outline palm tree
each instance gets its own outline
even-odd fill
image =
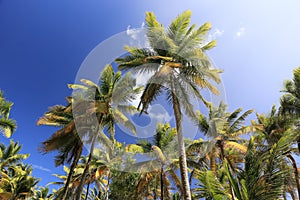
[[[137,186],[137,193],[141,194],[142,190],[146,189],[146,193],[148,193],[149,188],[145,188],[153,181],[155,187],[153,191],[157,197],[157,191],[161,192],[160,193],[160,199],[163,200],[164,198],[168,199],[172,198],[169,190],[170,182],[168,175],[172,177],[173,180],[179,191],[183,191],[182,190],[181,184],[175,172],[174,167],[178,161],[166,156],[166,152],[169,156],[174,152],[174,148],[177,144],[175,140],[177,133],[175,128],[171,128],[170,123],[163,124],[158,122],[156,129],[156,134],[154,135],[153,142],[146,140],[142,140],[138,141],[137,145],[128,145],[127,147],[129,151],[133,149],[137,146],[142,147],[140,151],[144,153],[148,153],[152,152],[156,158],[155,160],[144,162],[143,165],[148,167],[149,172],[142,173],[139,182]],[[152,165],[157,163],[161,166],[158,170],[154,165],[152,169],[151,168]],[[160,191],[157,187],[156,189],[157,185],[160,185]],[[175,155],[172,156],[175,157]]]
[[[13,106],[13,103],[10,102],[5,99],[2,91],[0,89],[0,132],[2,132],[3,133],[5,137],[10,138],[12,134],[13,134],[17,127],[16,122],[12,119],[9,118],[10,111],[12,106]]]
[[[204,140],[196,141],[190,145],[188,152],[193,155],[193,152],[199,153],[204,155],[200,156],[197,156],[198,160],[197,163],[202,162],[207,162],[206,160],[208,157],[210,170],[214,173],[216,177],[220,176],[222,178],[224,174],[222,170],[217,171],[217,165],[218,161],[221,168],[223,163],[226,160],[230,165],[232,169],[236,170],[238,164],[243,162],[242,155],[245,155],[247,148],[244,144],[243,140],[238,136],[245,134],[250,131],[250,127],[241,125],[245,122],[247,116],[253,112],[253,110],[248,110],[241,114],[242,110],[241,108],[237,109],[231,113],[226,111],[227,106],[221,102],[218,108],[213,108],[215,107],[210,108],[209,114],[208,118],[199,112],[197,114],[198,124],[201,132],[205,135],[212,139],[212,141],[202,141]],[[204,171],[198,174],[199,179],[203,181],[205,177],[211,179],[211,172],[204,168],[200,168],[202,164],[198,167],[194,163],[195,169],[199,170],[204,169]],[[191,174],[190,180],[192,180],[193,171]],[[230,191],[232,189],[231,184],[229,184]],[[206,154],[203,154],[204,153],[206,148]],[[234,196],[232,191],[232,198]]]
[[[6,171],[7,172],[0,172],[1,174],[0,187],[0,198],[12,200],[15,200],[24,199],[24,200],[33,195],[35,186],[39,181],[39,180],[31,176],[32,171],[32,167],[21,163],[21,164],[9,166]]]
[[[133,70],[141,72],[149,72],[154,73],[146,85],[140,101],[141,112],[145,111],[148,107],[156,98],[160,94],[165,91],[168,100],[173,106],[178,136],[178,144],[180,164],[180,171],[184,192],[183,197],[190,200],[191,196],[189,184],[185,151],[182,128],[182,106],[187,115],[193,118],[195,117],[192,104],[190,102],[190,95],[200,98],[206,104],[208,104],[200,94],[199,88],[207,88],[217,95],[217,89],[208,80],[212,80],[218,83],[220,82],[219,76],[220,70],[212,69],[210,62],[204,52],[212,47],[217,43],[214,41],[207,43],[203,39],[211,28],[210,24],[206,23],[199,28],[195,29],[196,25],[190,26],[191,11],[188,10],[179,15],[169,26],[166,30],[156,19],[155,15],[151,12],[146,12],[146,25],[147,29],[146,33],[151,49],[142,49],[126,46],[125,48],[130,54],[126,56],[115,60],[119,65],[119,69],[124,70]]]
[[[195,188],[194,187],[195,198],[199,199],[204,198],[208,200],[219,199],[229,200],[232,199],[231,191],[228,188],[226,184],[218,179],[213,171],[207,169],[201,170],[196,169],[194,175],[197,180],[199,180],[199,182]]]
[[[64,200],[69,192],[68,190],[70,185],[73,173],[82,153],[83,144],[78,134],[78,132],[75,126],[75,123],[72,111],[72,106],[73,100],[71,97],[67,97],[68,106],[57,105],[49,108],[49,110],[38,120],[37,125],[43,125],[59,127],[61,128],[53,134],[50,138],[43,142],[40,151],[44,153],[48,153],[54,151],[58,151],[58,154],[55,158],[55,165],[57,166],[62,165],[66,163],[71,164],[67,180],[64,187],[62,191],[63,196],[61,198]]]
[[[14,140],[10,140],[10,144],[7,146],[3,145],[5,144],[0,144],[0,170],[3,171],[8,167],[22,162],[23,160],[28,158],[29,156],[29,154],[20,154],[20,153],[22,146],[17,142],[12,141]]]
[[[107,65],[101,74],[100,79],[100,85],[97,84],[85,79],[81,80],[84,85],[73,84],[68,86],[78,91],[75,95],[82,95],[87,105],[84,109],[80,108],[82,101],[77,102],[75,98],[73,109],[75,108],[76,115],[80,120],[77,121],[82,124],[82,118],[86,117],[87,122],[91,115],[91,114],[96,116],[97,120],[97,124],[92,124],[88,131],[83,132],[83,134],[88,133],[88,137],[90,138],[91,144],[89,155],[82,177],[76,192],[76,199],[79,200],[81,195],[92,158],[93,153],[96,141],[102,142],[103,138],[101,134],[103,130],[107,130],[110,136],[110,140],[114,143],[115,124],[118,123],[129,129],[132,133],[136,133],[135,127],[123,113],[123,112],[136,113],[136,108],[127,104],[135,99],[142,89],[142,87],[135,87],[136,83],[131,77],[131,74],[129,73],[122,77],[120,72],[114,72],[111,65]],[[83,124],[83,127],[87,127],[87,124]],[[79,129],[82,125],[78,125]]]
[[[284,189],[285,183],[284,179],[288,176],[289,170],[286,168],[282,168],[282,164],[286,158],[286,154],[290,152],[290,145],[295,139],[295,132],[285,132],[281,138],[273,146],[265,148],[255,142],[260,138],[256,138],[257,136],[251,138],[249,142],[245,159],[245,165],[244,170],[241,170],[237,179],[235,179],[233,175],[229,165],[225,162],[226,169],[227,175],[233,187],[234,193],[238,200],[259,199],[271,200],[276,199],[280,199],[284,198],[285,194],[285,190]]]
[[[300,67],[297,68],[293,70],[293,80],[286,80],[284,84],[284,89],[281,91],[284,92],[284,93],[280,101],[281,106],[280,111],[283,114],[296,116],[299,120],[300,112]],[[300,153],[300,135],[297,139],[298,146],[298,150]]]
[[[69,199],[74,199],[74,191],[79,184],[81,178],[83,173],[84,167],[81,167],[80,163],[79,163],[74,170],[72,174],[72,182],[69,186],[67,192],[67,194],[65,194],[64,187],[65,189],[66,182],[70,174],[70,170],[67,166],[63,166],[64,174],[53,174],[53,175],[60,180],[52,182],[51,182],[47,184],[47,186],[50,185],[62,186],[57,189],[53,191],[52,199],[60,199],[64,198]],[[82,198],[84,198],[83,194],[82,193]]]
[[[295,118],[291,115],[284,115],[273,106],[269,115],[260,114],[262,115],[257,114],[257,123],[261,125],[261,129],[257,129],[256,133],[258,136],[258,141],[262,144],[260,145],[265,145],[269,148],[277,144],[282,137],[287,133],[296,132],[294,131],[295,127],[294,124]],[[300,190],[299,173],[295,158],[292,156],[293,150],[292,145],[290,145],[290,151],[285,154],[285,158],[291,162],[294,173],[294,177],[287,176],[285,182],[290,185],[286,185],[287,188],[294,188],[294,183],[295,182],[299,198]],[[286,168],[290,166],[288,164],[285,160],[282,167]],[[291,190],[289,189],[289,194],[293,195]],[[291,178],[294,182],[290,182]]]
[[[49,188],[47,187],[38,187],[38,188],[34,190],[34,194],[32,198],[31,196],[31,200],[49,200],[53,199],[53,194],[49,194]]]
[[[89,170],[87,174],[85,184],[87,184],[87,188],[85,194],[88,199],[90,185],[94,183],[97,187],[98,191],[104,199],[108,199],[109,195],[109,188],[112,177],[112,173],[113,167],[117,164],[122,166],[121,159],[122,161],[120,150],[124,149],[122,144],[115,142],[115,144],[108,142],[106,150],[95,148],[94,150],[92,158],[89,165]],[[81,157],[80,164],[76,167],[83,172],[88,161],[88,157]],[[110,141],[103,133],[102,138],[106,138],[106,142]],[[115,158],[114,151],[118,151]],[[82,180],[81,175],[77,180]]]
[[[244,147],[243,141],[239,136],[248,132],[250,132],[251,128],[250,126],[244,126],[243,124],[248,116],[254,111],[252,110],[248,110],[241,114],[242,110],[240,107],[231,113],[226,111],[227,106],[221,102],[218,108],[211,108],[209,112],[209,119],[199,112],[197,112],[198,125],[202,133],[210,138],[212,138],[212,142],[215,142],[210,152],[208,152],[210,161],[210,167],[212,171],[216,174],[216,160],[218,157],[222,161],[226,158],[229,162],[232,168],[235,168],[233,160],[242,160],[237,158],[240,153],[245,154],[247,149],[245,145]],[[202,145],[203,141],[192,144],[189,148],[193,149],[197,148],[197,144]],[[229,151],[231,149],[235,150],[230,156]],[[198,149],[203,149],[203,146]]]
[[[0,185],[0,198],[9,199],[23,199],[32,195],[34,190],[34,186],[38,183],[39,180],[31,176],[32,171],[32,167],[27,165],[23,165],[23,160],[28,158],[30,154],[20,154],[22,146],[17,142],[11,140],[8,146],[3,145],[5,144],[0,144],[0,172],[1,176]]]

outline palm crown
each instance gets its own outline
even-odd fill
[[[218,91],[210,81],[220,82],[219,74],[221,71],[217,69],[213,69],[209,60],[204,52],[209,49],[215,46],[216,42],[212,41],[208,43],[205,42],[205,38],[211,27],[210,23],[206,23],[195,30],[196,25],[190,26],[191,11],[188,10],[179,15],[175,20],[173,20],[167,29],[157,21],[155,15],[151,12],[146,12],[146,35],[151,48],[144,49],[126,46],[125,48],[130,55],[115,60],[119,65],[119,69],[124,70],[132,70],[142,72],[153,72],[152,76],[148,81],[142,95],[138,108],[141,108],[141,113],[146,110],[151,103],[164,91],[166,93],[167,101],[172,104],[176,122],[176,127],[178,134],[178,147],[180,154],[180,170],[184,189],[183,194],[184,199],[191,199],[190,190],[188,180],[187,168],[185,151],[181,121],[182,121],[181,107],[183,107],[185,112],[190,118],[195,119],[194,109],[190,99],[191,96],[198,98],[203,101],[206,105],[210,105],[203,97],[200,93],[199,89],[203,88],[207,88],[216,95]]]

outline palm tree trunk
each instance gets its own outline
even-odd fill
[[[106,194],[104,195],[106,195],[105,199],[108,200],[109,200],[109,196],[108,192],[109,188],[110,176],[110,170],[108,170],[108,174],[107,183],[105,190]]]
[[[66,200],[68,192],[69,192],[69,185],[75,169],[77,165],[81,155],[82,151],[82,142],[80,148],[77,152],[76,156],[73,161],[71,166],[70,169],[67,179],[67,180],[64,187],[63,192],[62,191],[63,196],[62,200]],[[80,141],[80,138],[79,139]]]
[[[90,183],[89,181],[87,188],[85,199],[86,200],[87,200],[89,192],[90,184]]]
[[[93,133],[96,135],[92,135],[92,143],[90,149],[89,157],[87,162],[85,166],[84,172],[83,172],[81,180],[78,187],[77,188],[75,198],[75,200],[80,200],[82,191],[83,191],[85,180],[89,170],[89,168],[93,153],[95,144],[98,134],[103,117],[103,114],[101,114],[98,120],[98,125],[97,130]]]
[[[213,147],[211,152],[210,161],[210,167],[212,171],[213,171],[215,175],[217,175],[216,172],[217,171],[216,166],[216,151],[215,147]]]
[[[188,176],[187,166],[185,149],[183,133],[182,128],[182,113],[181,113],[179,100],[175,94],[175,90],[173,80],[171,80],[172,99],[173,105],[173,109],[175,117],[177,134],[178,140],[179,157],[179,161],[180,171],[183,189],[183,196],[184,200],[191,200],[191,195],[189,183]]]
[[[300,136],[297,140],[297,144],[299,153],[300,153]]]
[[[297,187],[298,193],[298,199],[300,196],[299,196],[300,194],[300,185],[299,178],[299,174],[296,162],[294,158],[289,154],[286,156],[289,158],[292,163],[294,170],[295,179]]]
[[[192,179],[194,175],[195,171],[195,169],[193,169],[190,174],[189,180],[189,184],[192,185]]]
[[[225,154],[223,141],[220,141],[218,146],[219,146],[221,154],[221,157],[222,163],[225,159]],[[229,184],[229,188],[231,193],[232,199],[233,200],[235,200],[235,194],[231,183],[228,179]],[[234,167],[229,159],[227,159],[229,165],[232,170],[235,171]]]
[[[160,177],[161,181],[160,179],[161,185],[161,200],[165,199],[164,198],[164,177],[163,176],[164,170],[162,165],[160,173]]]
[[[76,193],[75,200],[80,200],[81,198],[81,194],[83,190],[86,177],[88,173],[90,164],[92,157],[93,153],[96,140],[97,136],[96,134],[94,137],[93,135],[92,142],[89,155],[87,163],[86,163],[84,171],[82,175],[81,180],[76,191]]]

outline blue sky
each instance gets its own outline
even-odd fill
[[[92,0],[88,1],[70,0],[0,0],[0,88],[4,91],[7,98],[15,103],[11,115],[18,123],[18,129],[12,138],[23,145],[23,152],[32,154],[28,161],[35,166],[34,175],[38,176],[43,178],[41,186],[53,179],[50,174],[62,171],[54,167],[53,158],[54,154],[44,155],[37,152],[38,146],[56,130],[52,128],[35,126],[37,119],[46,111],[48,107],[57,104],[65,104],[64,97],[70,95],[71,91],[67,88],[67,84],[74,82],[76,74],[81,64],[90,51],[102,41],[117,33],[127,30],[128,26],[132,28],[139,28],[143,22],[146,11],[153,11],[161,23],[167,24],[180,13],[188,9],[193,10],[192,22],[200,25],[208,21],[213,25],[211,35],[219,41],[217,47],[210,51],[209,55],[217,67],[224,70],[222,77],[230,110],[240,107],[247,109],[254,109],[259,112],[268,112],[273,104],[278,102],[283,81],[292,77],[292,70],[300,65],[300,41],[299,37],[300,27],[300,2],[296,0],[285,1],[281,0],[264,1],[252,0],[239,1],[235,0],[200,0],[182,1],[176,0],[152,1],[130,0],[124,1]],[[1,136],[1,141],[8,143],[7,139]]]

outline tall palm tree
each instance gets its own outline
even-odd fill
[[[67,163],[71,165],[66,183],[62,192],[63,195],[60,197],[64,200],[69,192],[68,190],[70,186],[71,180],[73,173],[82,153],[83,144],[78,134],[78,132],[75,126],[75,123],[72,111],[72,106],[73,100],[71,97],[67,97],[67,106],[57,105],[49,108],[49,109],[43,116],[38,119],[37,125],[43,125],[59,127],[61,128],[53,134],[50,138],[43,142],[40,151],[44,153],[48,153],[54,151],[58,151],[58,154],[55,158],[55,165],[57,166],[62,165]]]
[[[134,134],[136,133],[135,127],[126,116],[123,112],[136,113],[136,108],[128,104],[134,100],[141,91],[143,87],[136,87],[136,83],[134,79],[130,78],[132,74],[128,73],[122,77],[120,72],[114,72],[111,65],[107,65],[102,72],[100,78],[100,83],[97,84],[85,79],[81,80],[84,85],[75,84],[69,85],[72,88],[77,90],[76,94],[81,94],[84,96],[84,100],[88,103],[88,107],[86,107],[81,111],[79,107],[82,103],[81,99],[79,102],[74,101],[73,109],[78,108],[76,111],[79,118],[78,122],[82,124],[82,116],[87,118],[87,122],[91,115],[91,114],[95,115],[97,119],[97,124],[93,124],[86,133],[88,133],[88,137],[90,138],[91,144],[88,161],[87,162],[80,182],[76,192],[76,199],[79,200],[83,189],[86,177],[88,173],[96,141],[100,143],[103,138],[100,134],[106,129],[113,144],[115,141],[114,136],[116,122],[127,128]],[[85,123],[83,127],[87,126]],[[81,125],[78,126],[80,129]]]
[[[13,134],[17,127],[16,122],[12,119],[9,118],[10,111],[12,106],[14,104],[6,100],[4,96],[2,91],[0,89],[0,132],[2,132],[3,133],[5,137],[10,138],[12,134]]]
[[[146,33],[148,41],[151,47],[150,49],[142,49],[134,47],[125,47],[129,55],[115,60],[119,65],[119,69],[124,70],[133,70],[141,72],[149,72],[153,73],[152,77],[148,80],[140,101],[141,112],[145,111],[148,107],[156,98],[160,94],[164,91],[166,92],[168,101],[173,105],[173,110],[175,117],[177,133],[178,133],[178,144],[180,164],[180,170],[184,192],[183,196],[185,200],[191,200],[190,188],[188,180],[188,175],[185,151],[182,128],[182,107],[189,117],[194,118],[193,106],[190,101],[190,95],[200,98],[204,102],[208,104],[201,95],[199,91],[200,88],[207,88],[217,95],[217,89],[208,80],[212,80],[218,83],[220,82],[219,76],[220,70],[212,69],[210,62],[204,52],[216,45],[216,41],[205,43],[204,39],[211,27],[210,23],[206,23],[199,28],[195,29],[196,25],[190,26],[191,11],[188,10],[179,15],[169,26],[167,29],[157,21],[155,15],[151,12],[146,12]]]

